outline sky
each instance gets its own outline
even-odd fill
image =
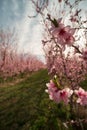
[[[40,19],[41,18],[37,17],[33,19],[31,19],[27,16],[35,14],[34,13],[34,9],[32,7],[30,0],[0,0],[0,28],[15,28],[16,32],[17,32],[19,41],[18,40],[20,51],[34,53],[32,54],[36,55],[40,57],[41,56],[44,61],[44,53],[43,51],[41,42],[42,38],[42,31],[43,29],[41,24],[40,23]],[[85,5],[84,2],[81,2],[80,7],[81,7],[86,10],[87,6],[87,0],[83,0],[85,1]],[[53,1],[57,1],[55,0],[52,0],[49,2]],[[74,0],[70,0],[72,1]]]
[[[0,28],[15,28],[16,32],[18,36],[19,42],[18,40],[20,51],[34,53],[32,54],[39,56],[37,57],[42,56],[43,59],[44,52],[43,51],[41,42],[42,38],[42,30],[41,26],[43,26],[39,23],[40,21],[38,17],[37,17],[33,19],[31,19],[27,16],[35,14],[34,13],[34,11],[31,5],[31,2],[28,0],[0,0]]]

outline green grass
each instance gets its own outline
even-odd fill
[[[47,71],[46,70],[42,70],[40,71],[39,71],[34,74],[33,74],[23,81],[19,83],[12,86],[5,86],[0,87],[0,129],[3,130],[19,130],[36,129],[34,123],[39,125],[45,121],[45,111],[43,107],[44,103],[44,96],[47,96],[44,91],[45,91],[45,85],[46,83],[49,79],[47,75]],[[42,101],[43,101],[43,103],[42,105]],[[40,124],[39,122],[40,120]],[[38,125],[37,127],[39,127]]]
[[[66,130],[68,129],[64,127],[58,117],[60,117],[62,121],[68,119],[69,115],[69,112],[67,115],[66,110],[66,108],[61,108],[61,105],[58,105],[53,102],[49,100],[48,96],[49,95],[45,93],[46,85],[46,83],[49,82],[49,78],[50,79],[47,73],[47,70],[41,70],[39,71],[34,73],[27,77],[22,81],[13,85],[9,85],[5,83],[5,85],[0,86],[0,130]],[[70,130],[72,130],[71,128]]]

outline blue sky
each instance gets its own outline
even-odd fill
[[[24,5],[23,7],[24,3],[23,0],[17,0],[19,1],[15,0],[0,0],[0,18],[1,16],[0,23],[0,24],[3,28],[3,26],[7,26],[12,25],[12,23],[16,22],[17,20],[21,20],[24,15],[25,9]]]

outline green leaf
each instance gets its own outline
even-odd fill
[[[62,88],[59,82],[59,80],[57,76],[55,75],[53,79],[53,81],[56,85],[58,88],[59,89],[61,89]]]
[[[55,25],[53,26],[58,27],[58,23],[56,19],[55,18],[52,20],[50,21]]]

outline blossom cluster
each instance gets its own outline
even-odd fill
[[[52,22],[50,30],[55,39],[57,39],[57,42],[63,46],[64,47],[66,45],[70,46],[74,43],[75,39],[73,36],[75,32],[75,29],[70,27],[71,26],[66,26],[62,23],[62,19],[61,18],[57,20],[56,19],[52,20],[54,22]]]
[[[52,41],[52,45],[50,42],[50,46],[51,46],[48,51],[47,60],[47,65],[49,73],[49,74],[53,75],[52,76],[56,74],[57,75],[59,79],[59,84],[60,82],[61,86],[72,86],[70,87],[66,87],[64,88],[64,92],[68,93],[67,91],[71,92],[79,97],[80,96],[75,93],[75,91],[73,91],[73,89],[78,89],[79,92],[79,87],[78,87],[81,82],[86,78],[87,70],[87,49],[81,48],[76,45],[76,40],[74,34],[76,33],[76,29],[71,27],[70,25],[66,26],[63,22],[62,18],[59,18],[57,21],[55,18],[53,19],[52,20],[50,15],[49,18],[50,22],[51,20],[51,25],[49,29],[51,36],[53,36],[54,41]],[[52,97],[50,98],[57,97],[54,95],[58,94],[58,96],[61,96],[57,99],[64,100],[60,98],[62,97],[63,98],[61,93],[63,93],[62,90],[57,90],[56,94],[53,87],[53,89],[50,91],[54,91],[54,94],[50,96]],[[83,100],[81,95],[79,102],[79,98],[77,102],[81,103],[80,104],[85,104],[80,102]],[[66,93],[67,97],[71,97],[72,94],[68,96]],[[69,51],[68,53],[67,48],[68,46]],[[68,100],[68,98],[66,102],[70,101]],[[49,84],[46,85],[49,86]],[[69,50],[71,49],[72,51]],[[49,44],[49,42],[47,43]],[[49,47],[49,45],[47,46]],[[72,89],[72,92],[71,90]],[[56,102],[56,99],[55,100]],[[58,100],[57,101],[58,103]]]
[[[77,116],[76,119],[86,117],[86,110],[83,111],[86,107],[83,106],[87,106],[87,91],[80,87],[83,82],[87,81],[87,18],[82,18],[82,9],[77,8],[77,4],[78,6],[80,1],[80,0],[72,2],[69,0],[58,0],[59,4],[58,6],[55,4],[58,9],[56,7],[55,11],[59,11],[59,12],[53,14],[53,9],[50,13],[50,15],[48,11],[46,22],[46,27],[47,33],[44,34],[48,36],[44,36],[45,42],[43,39],[43,49],[44,47],[47,63],[48,72],[52,78],[55,75],[57,75],[57,79],[55,80],[54,81],[54,77],[50,82],[46,84],[47,88],[45,91],[49,94],[49,98],[58,104],[59,103],[63,102],[64,104],[69,106],[70,110],[71,117]],[[56,20],[56,15],[59,16]],[[82,126],[81,122],[80,123]]]
[[[79,88],[78,90],[73,90],[68,87],[66,87],[63,89],[60,88],[57,84],[58,83],[56,83],[52,80],[50,80],[50,82],[46,84],[46,85],[48,89],[44,90],[49,94],[49,97],[50,99],[55,101],[56,103],[65,102],[63,103],[68,104],[70,101],[71,96],[74,95],[76,98],[76,103],[80,103],[78,104],[85,106],[87,105],[87,91],[86,91],[80,87]]]

